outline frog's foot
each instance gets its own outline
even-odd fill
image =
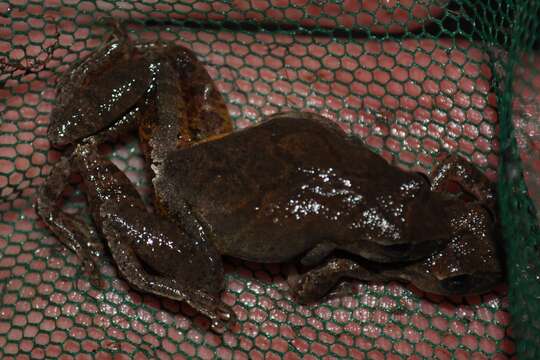
[[[309,303],[320,299],[327,295],[341,282],[344,277],[353,278],[361,280],[378,280],[378,276],[351,259],[335,258],[330,260],[325,264],[302,275],[296,285],[292,290],[293,296],[299,303]]]
[[[207,316],[212,322],[212,329],[217,332],[221,332],[229,328],[236,320],[235,313],[229,306],[221,302],[218,296],[199,288],[200,284],[179,278],[175,278],[149,272],[149,266],[144,266],[137,253],[137,248],[134,242],[154,241],[158,242],[162,239],[160,234],[155,233],[159,228],[150,222],[144,226],[146,238],[129,239],[137,234],[137,229],[131,227],[131,223],[126,225],[133,231],[126,231],[125,219],[110,211],[115,207],[103,206],[101,212],[103,232],[106,238],[113,257],[121,274],[133,286],[141,290],[178,301],[184,301],[201,313]],[[221,290],[221,284],[215,283],[215,291]],[[185,259],[184,263],[191,263],[193,259]],[[194,264],[194,266],[204,267],[206,264]],[[189,271],[195,272],[198,270],[185,268]],[[177,264],[180,268],[186,264]],[[129,209],[125,212],[129,214]]]
[[[36,201],[36,209],[38,214],[58,238],[63,245],[74,251],[82,262],[86,271],[91,277],[93,283],[101,285],[100,277],[98,268],[99,254],[98,250],[101,246],[100,240],[94,229],[81,219],[75,216],[65,214],[57,204],[67,183],[71,170],[71,158],[64,157],[54,166],[44,185],[38,191]]]
[[[354,288],[351,282],[343,279],[326,295],[326,298],[341,298],[346,296],[350,296],[354,294]]]
[[[219,299],[202,291],[188,291],[187,296],[184,300],[195,309],[208,317],[211,321],[211,327],[215,332],[222,333],[231,328],[233,324],[235,324],[237,319],[236,315],[232,308],[226,304],[222,303]]]
[[[488,178],[473,165],[462,158],[454,154],[449,155],[445,153],[441,156],[445,156],[436,166],[430,175],[431,187],[432,191],[444,192],[449,187],[450,183],[457,183],[463,191],[471,195],[490,209],[493,214],[496,207],[495,190]]]

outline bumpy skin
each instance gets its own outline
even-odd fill
[[[332,258],[326,263],[305,273],[299,280],[293,279],[293,293],[298,302],[307,303],[316,301],[329,294],[346,278],[354,278],[359,280],[381,282],[392,280],[397,280],[411,283],[423,291],[448,296],[481,294],[489,291],[504,279],[503,255],[498,237],[499,224],[496,214],[496,204],[495,193],[488,179],[469,163],[454,155],[446,155],[434,169],[430,177],[431,192],[445,192],[452,181],[457,183],[468,200],[461,205],[450,209],[449,214],[453,230],[450,240],[444,247],[425,258],[415,261],[381,265],[358,257],[352,258]]]
[[[379,262],[403,261],[424,258],[442,247],[454,231],[449,209],[463,206],[463,202],[444,193],[430,191],[430,185],[423,176],[397,169],[336,126],[318,115],[305,113],[286,113],[274,116],[261,124],[230,135],[169,154],[154,182],[160,198],[172,214],[180,214],[176,204],[186,201],[210,230],[209,234],[221,253],[257,262],[283,262],[304,254],[303,261],[305,265],[316,265],[334,250],[339,249]]]

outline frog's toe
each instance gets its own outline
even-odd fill
[[[90,274],[90,282],[92,285],[93,286],[98,289],[103,289],[106,287],[106,283],[104,279],[102,278],[98,272],[95,272]]]
[[[213,316],[211,316],[212,325],[211,326],[213,331],[220,333],[222,333],[230,329],[237,322],[237,318],[235,313],[232,308],[227,305],[222,303],[217,305]]]
[[[330,291],[334,284],[330,282],[321,281],[322,279],[318,277],[315,273],[311,272],[304,275],[300,277],[296,284],[291,290],[291,294],[295,301],[302,304],[305,304],[316,301],[322,298]]]
[[[84,270],[84,272],[89,278],[90,283],[95,287],[99,289],[104,289],[106,284],[104,280],[101,275],[97,262],[91,258],[82,259],[82,263]]]

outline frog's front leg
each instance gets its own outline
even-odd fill
[[[292,291],[293,297],[301,303],[307,303],[319,300],[325,296],[341,282],[345,278],[353,278],[364,281],[378,281],[384,279],[375,272],[371,271],[357,262],[349,259],[341,258],[333,258],[324,264],[301,275],[296,285],[293,286]]]
[[[315,266],[319,264],[327,257],[338,247],[335,243],[328,242],[318,244],[306,253],[300,260],[302,265],[310,267]]]
[[[482,173],[473,165],[462,158],[454,154],[449,155],[445,154],[446,157],[439,162],[430,174],[431,182],[431,190],[438,192],[445,192],[448,186],[451,182],[455,182],[467,193],[473,196],[479,201],[483,203],[493,212],[495,209],[495,192],[494,188],[486,176]]]

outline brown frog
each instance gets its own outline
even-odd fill
[[[394,168],[330,122],[314,114],[298,113],[278,114],[255,127],[231,134],[232,124],[221,96],[203,67],[189,50],[173,44],[133,44],[118,30],[116,36],[101,49],[69,71],[59,85],[58,103],[53,112],[48,135],[53,145],[77,144],[73,153],[59,162],[38,194],[37,207],[39,214],[64,243],[78,254],[89,271],[94,272],[98,262],[92,250],[99,237],[80,219],[64,215],[57,203],[69,173],[76,170],[83,175],[92,216],[101,236],[105,238],[122,275],[133,285],[143,290],[187,302],[212,319],[215,328],[226,327],[234,318],[233,311],[219,301],[218,294],[223,288],[223,271],[220,254],[261,262],[279,262],[301,257],[304,265],[319,265],[335,250],[341,250],[379,262],[409,261],[423,258],[442,248],[455,236],[479,236],[476,222],[467,222],[465,226],[457,226],[455,220],[471,212],[464,201],[441,190],[450,181],[456,181],[478,201],[491,207],[493,202],[492,190],[488,182],[474,167],[457,157],[448,157],[429,178]],[[97,144],[137,127],[151,172],[159,216],[147,212],[133,186],[118,169],[94,150]],[[479,208],[474,211],[475,217],[486,223],[493,222],[487,213]]]

